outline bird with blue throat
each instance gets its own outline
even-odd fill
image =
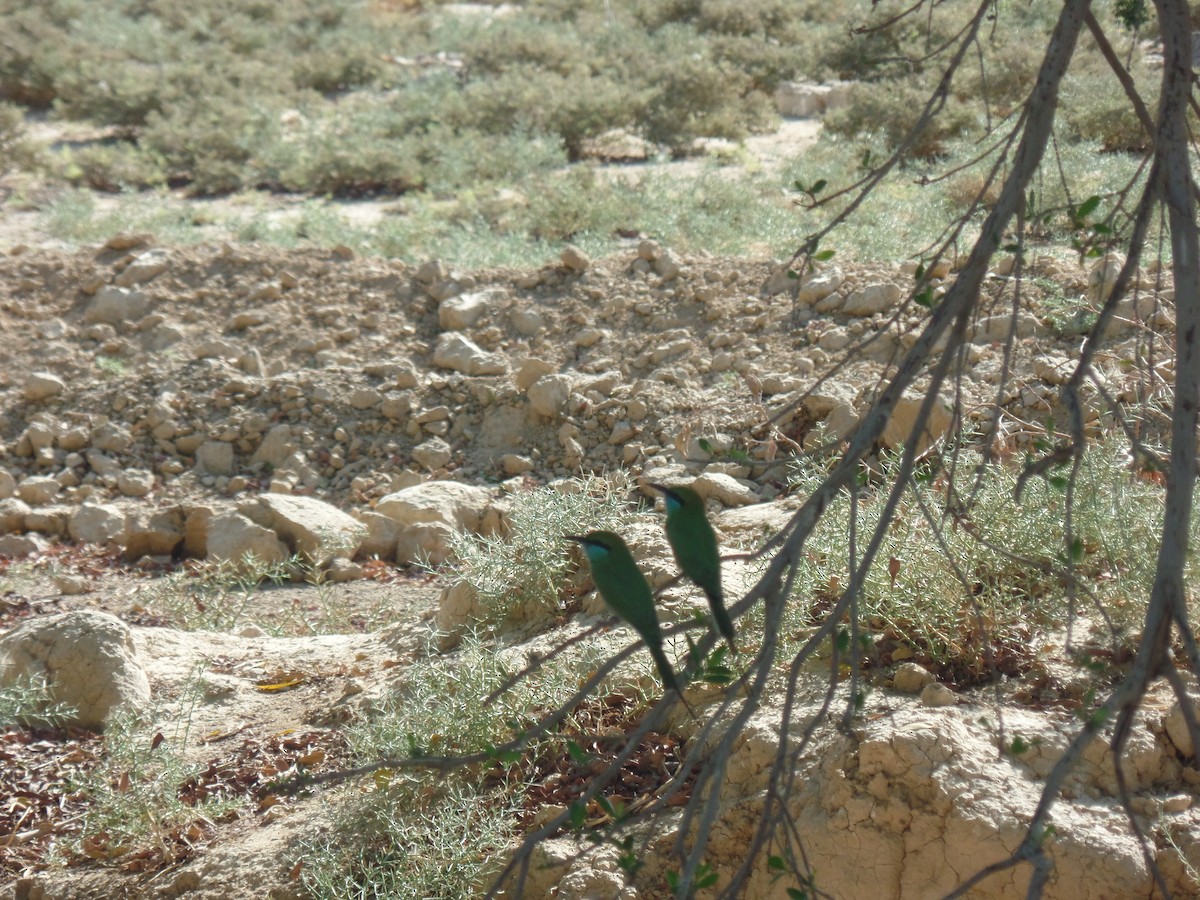
[[[684,698],[681,686],[663,649],[664,641],[650,586],[624,540],[612,531],[596,530],[583,535],[567,535],[566,539],[578,542],[587,558],[592,577],[598,591],[608,607],[635,630],[643,640],[655,663],[665,687],[675,692],[690,710],[690,706]]]
[[[701,588],[706,595],[717,630],[725,639],[733,652],[737,653],[734,625],[725,607],[721,576],[721,567],[716,534],[707,516],[704,499],[690,487],[652,484],[649,486],[663,494],[667,513],[665,530],[673,554],[683,574]]]

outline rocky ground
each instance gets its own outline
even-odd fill
[[[411,562],[445,559],[453,531],[503,532],[508,500],[532,485],[592,472],[628,471],[635,484],[694,478],[727,534],[748,542],[787,513],[789,459],[846,437],[928,312],[903,300],[912,284],[912,268],[844,265],[794,279],[772,262],[685,256],[635,238],[624,253],[594,261],[571,249],[542,270],[461,272],[434,260],[417,267],[331,250],[239,246],[158,247],[150,236],[124,235],[82,252],[14,247],[0,261],[0,629],[12,669],[49,671],[97,726],[122,701],[154,708],[165,721],[178,714],[180,687],[201,670],[201,698],[189,701],[191,759],[236,761],[249,788],[255,765],[333,767],[344,757],[336,726],[387,689],[392,670],[416,652],[432,626],[453,632],[472,612]],[[1070,717],[1015,707],[1006,713],[1040,739],[1020,758],[998,758],[987,700],[937,691],[920,673],[881,697],[870,723],[852,737],[830,730],[806,764],[815,776],[798,815],[813,828],[810,856],[833,896],[919,897],[939,894],[1019,839],[1019,823],[1072,723]],[[72,838],[70,822],[0,810],[0,895],[18,897],[295,896],[299,872],[281,866],[282,848],[326,822],[320,801],[293,799],[195,835],[178,865],[154,854],[132,867],[97,844],[70,868],[39,871],[47,843]],[[1014,449],[1039,436],[1086,325],[1066,298],[1101,297],[1113,259],[1084,268],[1071,258],[1044,256],[1022,288],[997,440]],[[1054,897],[1150,896],[1152,880],[1116,803],[1111,761],[1100,742],[1072,787],[1061,818]],[[231,633],[180,631],[181,620],[149,614],[156,585],[205,561],[237,566],[248,547],[267,563],[303,555],[322,585],[287,584],[252,595],[259,617],[282,627],[238,623]],[[1200,865],[1200,816],[1190,808],[1198,773],[1185,764],[1179,712],[1166,702],[1148,709],[1137,737],[1139,813],[1172,817],[1177,853],[1164,843],[1159,858],[1177,890],[1196,890],[1193,865]],[[1145,400],[1146,335],[1170,335],[1172,289],[1148,272],[1139,299],[1123,308],[1096,368],[1099,382],[1116,400]],[[972,334],[960,407],[979,425],[992,421],[1013,321],[1009,263],[998,263]],[[713,861],[737,865],[779,726],[762,720],[739,737]],[[617,897],[622,878],[604,855],[590,861],[549,865],[534,896]],[[62,744],[9,736],[0,757],[36,773],[64,755]],[[61,648],[83,646],[108,660],[106,691]],[[899,408],[884,444],[906,440],[919,396]],[[947,403],[921,440],[932,443],[956,426]],[[340,634],[314,635],[331,604],[342,610]],[[1090,428],[1108,425],[1099,393],[1087,397]],[[978,895],[1017,896],[1027,872]],[[73,759],[97,752],[84,731],[70,736]],[[934,297],[954,276],[952,263],[934,272]],[[1170,366],[1159,365],[1156,382],[1169,390]],[[765,872],[752,895],[772,896]]]

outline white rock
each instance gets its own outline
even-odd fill
[[[569,244],[563,248],[560,255],[560,259],[562,263],[566,268],[575,273],[582,273],[587,271],[591,267],[592,262],[589,256],[577,247]]]
[[[0,557],[15,559],[24,557],[45,551],[49,546],[49,541],[39,534],[31,533],[22,535],[16,534],[0,534]]]
[[[911,443],[913,429],[925,396],[915,390],[905,393],[899,400],[882,435],[882,443],[890,449]],[[952,406],[945,398],[939,398],[933,405],[925,427],[917,439],[917,452],[921,453],[947,436],[954,422]]]
[[[91,445],[98,450],[107,453],[117,453],[124,452],[130,448],[132,438],[129,430],[125,427],[116,423],[108,422],[93,428],[90,438]]]
[[[85,503],[72,514],[68,523],[68,534],[75,540],[87,543],[104,544],[111,542],[116,543],[123,543],[126,530],[126,515],[121,509],[113,505]]]
[[[116,277],[115,282],[119,287],[130,287],[150,281],[169,267],[169,256],[166,250],[160,248],[148,249],[140,254]]]
[[[465,293],[443,301],[438,308],[439,325],[442,329],[460,331],[474,326],[487,312],[495,297],[495,291],[481,291],[479,292]]]
[[[270,429],[260,443],[252,458],[252,463],[265,463],[276,469],[281,468],[300,446],[292,440],[291,426],[284,424],[277,424]]]
[[[861,317],[865,317],[885,312],[899,304],[902,294],[901,288],[892,282],[879,282],[866,285],[850,294],[842,303],[842,311],[847,315]]]
[[[1035,375],[1047,384],[1056,385],[1062,385],[1067,382],[1076,367],[1076,363],[1065,357],[1061,357],[1045,355],[1041,355],[1034,358],[1032,364]]]
[[[117,488],[124,496],[135,497],[146,497],[154,487],[154,476],[152,472],[142,469],[127,469],[121,471],[117,478]]]
[[[106,286],[96,293],[87,306],[82,317],[85,323],[103,323],[118,326],[130,323],[143,317],[150,308],[150,297],[143,292],[116,286]]]
[[[356,516],[367,527],[367,531],[360,544],[355,557],[359,559],[378,559],[387,561],[394,560],[399,528],[395,521],[386,516],[374,511],[359,511]]]
[[[232,444],[222,441],[209,440],[202,443],[196,450],[196,468],[206,474],[218,476],[227,476],[233,474],[234,450]]]
[[[840,269],[833,268],[823,272],[817,272],[804,281],[799,288],[796,298],[798,302],[808,305],[812,305],[834,294],[840,287],[844,281],[844,277]]]
[[[11,685],[21,679],[38,678],[45,680],[55,701],[75,709],[72,720],[81,727],[102,729],[110,716],[120,710],[140,713],[147,710],[151,695],[147,675],[137,661],[130,628],[112,615],[96,611],[76,611],[54,616],[26,621],[0,639],[0,684]]]
[[[460,372],[471,376],[500,375],[507,371],[506,364],[502,356],[486,352],[473,342],[464,336],[453,332],[446,332],[440,336],[434,353],[433,362],[435,366]]]
[[[23,387],[23,396],[28,401],[35,402],[59,395],[65,390],[66,384],[64,380],[55,374],[46,372],[35,372],[28,376]]]
[[[551,419],[560,417],[563,413],[574,384],[572,376],[565,374],[552,374],[543,376],[530,385],[526,393],[532,409],[541,416]]]
[[[178,509],[163,509],[155,511],[138,511],[127,516],[123,542],[125,559],[132,561],[147,556],[172,556],[184,540],[184,513]]]
[[[25,521],[31,510],[28,504],[18,499],[10,497],[0,500],[0,534],[19,533],[25,531]]]
[[[452,542],[454,531],[452,527],[442,522],[429,522],[429,523],[401,528],[398,533],[394,560],[399,564],[441,565],[452,556]]]
[[[760,499],[752,486],[744,483],[726,474],[705,472],[693,481],[690,486],[704,499],[716,499],[725,506],[734,507],[758,503]]]
[[[541,314],[534,310],[519,308],[512,311],[510,318],[513,328],[520,334],[527,337],[532,337],[541,333],[546,327],[546,320]]]
[[[452,448],[445,440],[435,436],[424,441],[413,448],[412,457],[416,462],[427,469],[434,470],[440,469],[446,466],[452,458]]]
[[[350,406],[357,410],[364,411],[379,406],[383,399],[383,395],[378,391],[371,389],[356,389],[351,393],[348,401]]]
[[[59,482],[53,478],[46,476],[32,476],[24,479],[17,487],[17,494],[21,500],[33,506],[39,506],[51,503],[58,494],[61,488]]]
[[[553,364],[545,360],[537,358],[527,358],[520,361],[514,377],[514,383],[519,391],[526,392],[533,383],[545,375],[554,373],[557,369]]]
[[[970,333],[970,342],[977,344],[982,344],[1007,341],[1014,327],[1013,316],[1009,314],[1000,314],[981,319]],[[1015,337],[1019,339],[1035,336],[1040,329],[1037,319],[1027,313],[1022,312],[1017,314],[1015,328]]]
[[[896,690],[902,693],[913,694],[921,693],[925,687],[936,681],[934,675],[917,663],[907,662],[898,666],[893,677],[893,685]]]
[[[436,619],[437,627],[440,635],[439,646],[443,651],[450,649],[457,644],[466,625],[479,618],[482,611],[479,604],[478,592],[472,584],[466,581],[457,581],[442,590],[439,598]]]
[[[925,686],[920,693],[920,699],[922,704],[927,707],[947,707],[957,705],[959,699],[950,688],[938,682],[934,682]]]
[[[0,500],[9,498],[15,494],[16,488],[16,481],[13,475],[6,469],[0,467]]]
[[[205,547],[207,559],[217,562],[229,562],[241,566],[249,566],[251,556],[256,564],[275,565],[289,558],[288,548],[273,531],[255,523],[245,516],[235,511],[225,511],[211,516],[206,523]]]
[[[333,505],[312,497],[277,494],[263,494],[257,499],[258,512],[251,512],[251,517],[263,523],[287,542],[296,552],[318,565],[324,565],[337,556],[352,558],[368,530],[366,525]]]
[[[492,501],[492,493],[488,488],[449,481],[430,481],[389,494],[379,500],[375,508],[376,512],[389,518],[402,528],[433,523],[441,523],[452,528],[479,531],[485,511]]]

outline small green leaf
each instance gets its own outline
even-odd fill
[[[770,855],[768,858],[768,868],[778,871],[784,871],[786,868],[783,858],[777,855]]]
[[[919,281],[924,275],[926,270],[923,262],[919,262],[914,273],[914,280]]]
[[[836,255],[836,251],[829,249],[813,254],[812,258],[817,261],[827,261],[831,259]]]
[[[1082,561],[1085,554],[1085,550],[1083,542],[1081,538],[1075,537],[1070,546],[1070,558],[1073,562],[1077,563]]]
[[[585,824],[586,818],[586,805],[581,801],[576,800],[569,808],[569,815],[571,827],[575,830],[581,830]]]
[[[1011,744],[1011,751],[1013,755],[1018,756],[1030,749],[1030,745],[1019,736],[1015,736]]]
[[[818,179],[807,191],[814,196],[824,190],[828,183],[826,179]]]
[[[933,294],[931,289],[927,287],[923,290],[914,296],[914,302],[918,305],[931,310],[933,304]]]
[[[665,878],[672,893],[677,892],[679,883],[679,873],[674,870],[668,870],[665,874]]]
[[[1087,199],[1081,204],[1076,212],[1076,216],[1081,219],[1088,217],[1097,209],[1101,202],[1101,197],[1097,195],[1093,195]]]
[[[697,442],[699,447],[705,452],[711,454],[713,453],[711,442],[704,438],[700,438]]]
[[[786,276],[790,279],[797,280],[800,278],[800,274],[794,270],[789,268],[786,272]]]
[[[809,900],[809,895],[805,890],[790,887],[785,890],[790,900]]]
[[[580,765],[585,765],[589,763],[591,759],[590,755],[588,754],[574,741],[569,740],[567,743],[567,751],[573,762]]]

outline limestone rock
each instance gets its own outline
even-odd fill
[[[284,539],[294,551],[318,565],[325,565],[334,557],[353,557],[367,531],[366,525],[330,504],[315,498],[277,494],[265,494],[258,497],[257,504],[262,512],[269,528]]]
[[[88,543],[105,544],[110,542],[119,543],[123,542],[126,530],[126,516],[123,510],[113,505],[85,503],[73,513],[68,523],[68,534],[75,540]]]
[[[461,334],[450,332],[440,335],[434,354],[433,361],[435,366],[460,372],[467,375],[477,376],[502,374],[507,370],[504,359],[497,355],[486,352],[473,342]]]
[[[215,441],[209,440],[200,444],[196,451],[196,466],[202,473],[218,476],[227,476],[233,474],[234,450],[232,444],[222,441]]]
[[[514,378],[514,383],[519,391],[526,392],[530,386],[543,376],[554,373],[556,369],[554,365],[548,361],[536,358],[527,358],[520,362]]]
[[[45,551],[49,546],[47,539],[36,533],[22,534],[0,534],[0,557],[15,559],[24,557]]]
[[[689,485],[704,499],[715,499],[725,506],[734,507],[758,503],[760,499],[752,486],[739,481],[735,478],[723,473],[704,472]]]
[[[291,455],[298,449],[299,445],[293,441],[291,426],[284,424],[273,425],[262,440],[252,456],[252,463],[259,464],[265,463],[277,469],[283,467]]]
[[[581,274],[587,271],[591,267],[592,263],[591,258],[576,246],[569,244],[563,248],[560,255],[560,259],[563,265],[569,270],[574,273]]]
[[[377,559],[389,561],[394,559],[399,529],[397,523],[388,517],[374,511],[362,511],[357,513],[357,518],[368,528],[359,545],[355,558],[360,559]]]
[[[28,504],[21,500],[11,497],[0,500],[0,534],[19,533],[25,531],[25,521],[31,510]]]
[[[22,390],[23,397],[28,401],[37,402],[59,395],[67,388],[64,380],[55,374],[46,372],[35,372],[28,376]]]
[[[249,566],[251,556],[257,564],[273,565],[284,562],[289,556],[288,549],[273,531],[257,524],[237,511],[227,511],[213,515],[208,520],[205,538],[206,558],[218,562],[230,562],[240,566]]]
[[[882,435],[882,443],[890,449],[911,443],[913,429],[919,412],[924,400],[924,395],[915,391],[905,393],[898,401],[891,417]],[[925,427],[916,440],[918,453],[923,453],[930,447],[947,436],[954,423],[953,408],[950,402],[940,397],[933,405]]]
[[[149,311],[150,299],[144,292],[124,287],[106,286],[97,292],[84,311],[83,317],[84,323],[103,323],[115,326],[127,325],[141,318]]]
[[[541,377],[531,384],[526,393],[532,409],[544,418],[555,419],[562,415],[574,384],[574,379],[568,374],[554,374]]]
[[[116,277],[115,282],[119,287],[130,287],[148,282],[166,270],[169,265],[169,256],[166,250],[159,248],[153,248],[145,251],[137,255],[131,263]]]
[[[1014,322],[1012,314],[999,314],[981,319],[970,333],[970,342],[977,344],[983,344],[1007,341],[1014,328]],[[1038,321],[1032,315],[1023,312],[1017,314],[1015,325],[1015,338],[1019,339],[1035,336],[1040,328]]]
[[[481,612],[477,589],[469,582],[460,580],[444,588],[439,596],[436,623],[440,637],[439,646],[443,651],[450,649],[457,644],[466,625],[479,618]]]
[[[146,497],[154,487],[154,474],[144,469],[125,469],[117,477],[117,488],[124,496],[133,497]]]
[[[121,709],[138,714],[147,708],[151,695],[147,675],[137,660],[129,627],[110,614],[94,611],[76,611],[26,621],[0,639],[0,683],[10,685],[22,679],[37,678],[45,680],[55,701],[74,708],[73,722],[91,729],[102,729],[111,716]]]
[[[145,556],[169,557],[173,555],[182,543],[184,538],[184,517],[182,511],[175,509],[152,511],[140,511],[130,514],[126,520],[126,529],[123,539],[125,559],[132,561]]]
[[[840,269],[833,268],[823,272],[817,272],[801,283],[796,296],[798,302],[807,305],[812,305],[836,293],[844,281],[844,277]]]
[[[866,317],[885,312],[899,304],[902,294],[901,288],[892,282],[879,282],[866,285],[850,294],[842,305],[842,310],[847,316]]]
[[[413,448],[412,455],[413,459],[422,466],[431,470],[441,469],[447,465],[452,458],[452,450],[450,444],[436,436],[430,438]]]
[[[6,499],[12,497],[16,491],[16,481],[13,475],[6,469],[0,467],[0,500]]]
[[[407,488],[385,496],[376,504],[376,512],[390,518],[397,526],[396,561],[402,563],[415,562],[425,558],[432,562],[441,562],[449,557],[451,540],[455,531],[464,530],[476,532],[481,529],[484,515],[491,501],[491,493],[488,489],[447,481],[433,481]]]
[[[933,674],[917,663],[907,662],[898,666],[893,677],[893,685],[896,690],[902,693],[917,694],[935,681]]]
[[[42,506],[53,501],[61,489],[60,484],[53,478],[46,476],[31,476],[24,479],[17,487],[17,494],[20,499],[32,506]]]
[[[488,311],[495,298],[494,292],[482,291],[462,294],[443,301],[438,307],[439,326],[446,330],[460,331],[474,326]]]

